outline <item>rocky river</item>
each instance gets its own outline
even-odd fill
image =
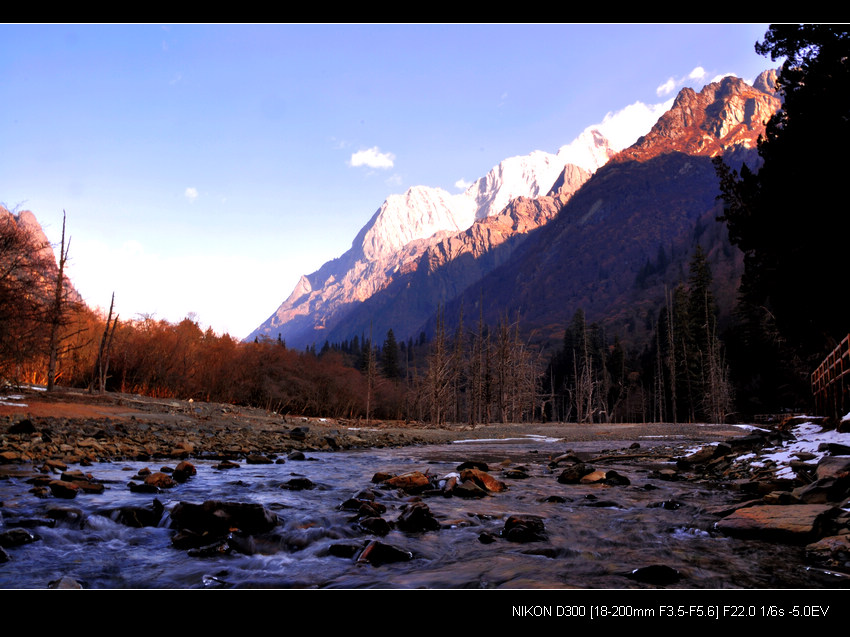
[[[42,417],[10,415],[0,435],[0,588],[171,589],[267,588],[286,589],[841,589],[850,587],[850,551],[847,506],[850,459],[840,427],[803,418],[766,428],[703,425],[698,436],[682,436],[677,426],[607,428],[607,435],[563,436],[564,429],[513,428],[444,433],[443,441],[419,440],[414,429],[406,430],[406,444],[353,445],[367,435],[352,423],[289,423],[277,429],[280,449],[237,447],[230,439],[222,450],[203,445],[204,428],[196,425],[191,442],[181,426],[155,427],[162,415],[126,425],[113,413],[110,421],[46,420]],[[123,457],[109,446],[119,442],[103,432],[122,430]]]

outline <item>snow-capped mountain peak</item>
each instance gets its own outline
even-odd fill
[[[293,292],[271,317],[247,338],[263,336],[275,338],[279,335],[288,342],[300,346],[314,342],[320,337],[321,330],[332,326],[343,317],[352,303],[362,302],[388,285],[396,273],[408,267],[422,255],[428,247],[451,235],[466,231],[476,222],[498,214],[513,200],[519,197],[534,198],[548,193],[564,171],[566,164],[576,162],[591,174],[613,154],[599,131],[586,131],[581,137],[555,154],[541,151],[505,159],[461,193],[453,195],[442,189],[424,186],[411,187],[403,194],[390,195],[354,239],[351,249],[339,258],[328,262],[312,274],[302,277]]]

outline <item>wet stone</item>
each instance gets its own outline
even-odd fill
[[[360,545],[352,543],[341,543],[343,542],[331,544],[327,549],[327,554],[335,557],[352,559],[363,549]]]
[[[681,573],[675,569],[666,565],[654,564],[633,570],[626,576],[630,579],[644,583],[663,586],[678,583],[681,579]]]
[[[524,514],[516,514],[508,517],[500,536],[512,542],[529,542],[542,541],[547,540],[542,517]]]
[[[474,481],[466,481],[455,486],[451,491],[452,495],[464,498],[484,498],[489,495],[488,491],[479,486]]]
[[[434,516],[425,502],[415,502],[406,505],[396,522],[396,527],[405,532],[418,532],[439,530],[441,526],[439,522]]]
[[[76,497],[79,490],[79,488],[75,483],[58,480],[53,480],[48,485],[51,493],[54,497],[68,499],[72,499]]]
[[[578,462],[566,467],[557,479],[559,483],[566,484],[578,484],[584,476],[594,472],[594,468],[590,465],[586,464],[582,462]]]
[[[312,481],[305,477],[297,477],[289,480],[281,485],[281,488],[292,490],[301,490],[312,489],[316,486]]]
[[[380,536],[385,536],[390,532],[391,528],[390,524],[386,520],[381,517],[363,517],[358,521],[358,525],[363,531]]]
[[[13,528],[0,533],[0,547],[9,548],[19,546],[33,542],[39,539],[36,535],[25,529],[21,528]]]
[[[357,561],[361,563],[368,563],[374,566],[380,566],[386,564],[398,562],[408,561],[413,559],[413,554],[409,552],[391,545],[376,541],[373,541],[368,544],[358,557]]]

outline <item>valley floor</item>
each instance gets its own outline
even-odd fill
[[[36,389],[6,391],[0,402],[0,452],[27,454],[32,461],[65,455],[88,454],[93,461],[131,456],[171,457],[183,455],[195,456],[242,457],[253,454],[277,455],[299,450],[318,450],[434,444],[485,439],[506,439],[535,436],[572,442],[597,442],[599,452],[637,442],[642,447],[655,447],[661,442],[683,449],[704,443],[719,441],[748,433],[743,429],[729,425],[646,423],[579,424],[575,423],[495,423],[474,426],[451,424],[438,427],[427,423],[306,418],[223,404],[156,398],[117,393],[93,394],[80,390],[61,389],[50,393]],[[37,432],[48,432],[47,436],[38,437]],[[25,441],[20,433],[31,433]],[[7,455],[6,462],[16,461]]]

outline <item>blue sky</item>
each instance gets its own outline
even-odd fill
[[[452,192],[484,175],[503,159],[540,150],[553,152],[607,117],[628,124],[625,140],[648,131],[645,115],[635,129],[630,116],[672,99],[683,85],[698,89],[720,75],[732,73],[751,81],[760,71],[779,65],[753,52],[768,24],[476,25],[168,25],[0,24],[0,85],[5,96],[0,111],[0,204],[34,211],[53,241],[58,241],[63,209],[72,239],[70,275],[90,306],[107,307],[113,290],[122,319],[146,314],[176,322],[191,313],[203,325],[241,338],[265,320],[290,293],[298,279],[343,252],[387,196],[417,185],[437,186]]]

